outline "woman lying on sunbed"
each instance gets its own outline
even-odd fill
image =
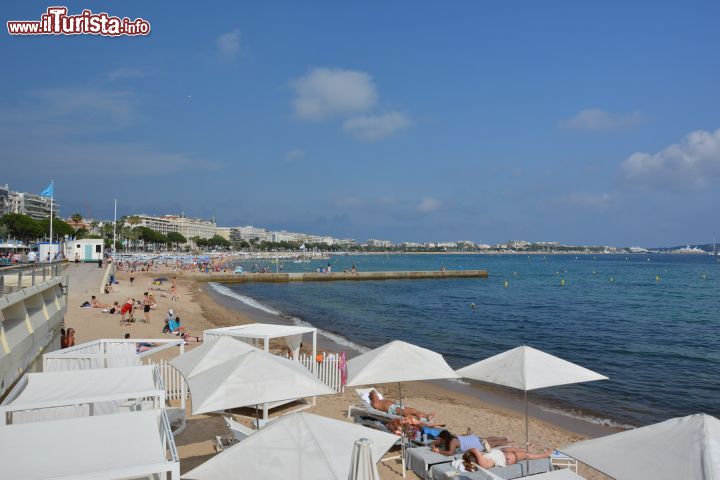
[[[435,414],[422,412],[414,408],[408,407],[403,405],[402,408],[397,402],[387,399],[381,398],[375,390],[372,390],[369,394],[370,403],[373,408],[389,414],[402,416],[403,417],[413,417],[426,422],[431,422]]]
[[[549,458],[553,450],[548,448],[545,452],[538,454],[527,454],[523,448],[517,447],[503,447],[498,449],[494,448],[486,452],[482,452],[476,449],[470,449],[463,454],[463,458],[465,470],[470,472],[478,470],[477,466],[487,469],[512,465],[516,463],[527,459],[532,460],[545,458]]]
[[[404,430],[406,437],[413,438],[418,431],[422,433],[427,433],[434,436],[441,430],[437,427],[444,427],[446,424],[434,423],[429,423],[419,420],[413,416],[409,417],[404,417],[386,422],[385,424],[389,431],[397,435],[401,435]]]
[[[449,456],[472,450],[477,450],[481,452],[500,446],[515,443],[504,437],[491,436],[484,439],[476,435],[471,434],[465,435],[456,435],[446,430],[442,430],[438,435],[432,447],[432,451]]]

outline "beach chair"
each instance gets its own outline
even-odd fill
[[[216,436],[216,442],[215,449],[218,454],[225,449],[241,441],[256,431],[234,420],[230,417],[223,417],[229,430],[230,430],[231,434],[227,435]]]
[[[357,423],[362,423],[367,420],[370,419],[382,422],[386,422],[392,420],[396,420],[402,417],[398,415],[393,415],[376,409],[371,406],[369,398],[370,392],[374,390],[382,397],[380,391],[375,388],[368,388],[364,389],[354,389],[360,400],[360,405],[349,405],[348,410],[347,417],[352,419]]]
[[[474,472],[469,472],[461,471],[458,464],[459,460],[449,463],[437,464],[430,467],[430,477],[434,480],[494,480],[498,477],[503,479],[510,480],[530,475],[549,472],[554,469],[549,458],[543,459],[529,460],[529,469],[526,471],[526,463],[524,460],[512,465],[487,469],[480,468]]]

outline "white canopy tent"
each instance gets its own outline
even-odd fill
[[[141,365],[143,360],[164,350],[174,347],[179,347],[180,354],[184,353],[184,342],[181,338],[172,339],[163,338],[159,339],[98,339],[71,347],[43,354],[43,371],[47,372],[52,371],[78,370],[87,369],[124,367]],[[140,343],[152,344],[156,346],[138,353],[137,345]]]
[[[109,480],[135,478],[161,478],[180,479],[179,461],[173,437],[164,410],[77,418],[6,426],[0,427],[0,461],[2,478],[14,479],[93,480]]]
[[[573,444],[560,450],[564,453],[618,480],[650,479],[657,480],[710,480],[720,478],[720,420],[704,413],[684,417],[680,417],[643,427]]]
[[[317,354],[317,329],[313,327],[290,326],[273,324],[254,323],[250,324],[205,330],[203,333],[205,342],[210,342],[222,336],[228,336],[236,338],[269,352],[270,340],[283,338],[294,359],[299,359],[300,348],[304,334],[312,334],[312,372],[316,374],[316,364],[314,360]],[[265,402],[263,406],[263,417],[266,421],[268,417],[268,409],[281,405],[286,402]]]
[[[219,480],[237,477],[238,472],[242,472],[243,477],[258,480],[292,479],[297,480],[347,480],[350,470],[353,447],[356,440],[363,438],[371,440],[372,461],[376,463],[393,445],[397,438],[393,435],[342,421],[306,413],[295,413],[279,419],[184,475],[185,480]]]
[[[165,408],[165,393],[158,369],[154,365],[122,368],[34,373],[26,374],[16,385],[0,405],[0,425],[24,423],[116,413],[123,411],[155,410]]]
[[[262,347],[266,352],[269,351],[269,343],[271,339],[284,338],[286,344],[292,353],[294,358],[298,358],[303,335],[306,334],[312,334],[312,354],[314,359],[317,353],[317,329],[313,327],[290,326],[271,324],[256,323],[251,324],[204,330],[204,339],[207,343],[220,336],[225,335],[241,339],[257,346],[259,341],[263,343]]]
[[[524,394],[525,410],[526,452],[529,447],[529,427],[527,405],[527,391],[554,386],[608,379],[607,377],[585,368],[541,351],[528,346],[520,346],[457,370],[458,374],[462,377],[523,390]]]
[[[447,363],[441,354],[403,341],[395,340],[347,361],[348,376],[347,381],[347,386],[353,386],[388,383],[398,383],[398,403],[402,408],[402,394],[401,383],[409,381],[444,379],[458,378],[458,376]],[[401,457],[403,476],[405,476],[405,438],[403,429],[401,444]]]
[[[186,358],[195,352],[190,352],[175,359],[171,362],[185,377],[191,392],[193,414],[205,413],[238,407],[257,405],[264,403],[337,393],[336,391],[319,380],[308,370],[297,362],[250,347],[251,349],[218,363],[201,368],[197,373],[187,376],[183,373],[196,370]],[[202,346],[207,355],[215,355],[221,348],[213,348],[215,343],[221,342],[222,350],[248,349],[237,340],[221,338],[215,342]],[[202,356],[195,356],[196,365],[201,365],[204,360]]]

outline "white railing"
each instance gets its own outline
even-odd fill
[[[157,366],[165,388],[166,394],[166,400],[172,400],[181,399],[184,391],[185,398],[190,398],[190,393],[184,379],[180,373],[165,360],[161,358],[158,362],[148,359],[146,363],[148,365],[153,365]]]
[[[298,361],[306,368],[312,372],[314,363],[316,375],[321,381],[340,393],[344,393],[344,385],[342,381],[342,373],[340,367],[340,354],[336,353],[330,353],[322,352],[323,362],[318,362],[309,355],[305,354],[300,354]],[[287,355],[281,355],[283,356],[287,358]]]

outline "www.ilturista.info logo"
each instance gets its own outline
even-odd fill
[[[7,21],[8,34],[13,35],[70,35],[87,34],[109,36],[122,36],[149,35],[151,28],[149,22],[141,18],[133,20],[109,15],[105,12],[93,13],[88,9],[83,10],[80,15],[68,15],[68,7],[58,6],[48,7],[39,21]]]

